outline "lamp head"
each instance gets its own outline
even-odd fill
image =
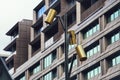
[[[76,40],[75,31],[74,30],[71,30],[67,32],[70,34],[70,43],[71,45],[76,44]]]
[[[45,21],[47,24],[51,24],[53,21],[53,20],[55,17],[57,13],[58,12],[54,9],[50,9],[45,20]]]
[[[85,61],[87,58],[84,50],[82,46],[83,45],[77,45],[76,50],[78,57],[79,55],[80,61]]]

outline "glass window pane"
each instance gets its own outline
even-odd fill
[[[93,29],[93,33],[95,33],[97,29],[96,28],[95,26]]]
[[[119,40],[120,37],[118,36],[120,36],[118,32],[115,36],[115,41]]]
[[[74,49],[74,45],[69,45],[69,52],[73,47]]]
[[[118,13],[120,17],[120,8],[119,10],[119,13]]]
[[[117,18],[119,13],[118,12],[117,10],[115,13],[115,18]]]
[[[100,74],[101,72],[101,67],[98,67],[98,70]]]
[[[114,59],[116,58],[112,59],[112,66],[116,65],[116,60]]]
[[[88,79],[92,78],[90,77],[90,73],[88,71],[87,78]]]
[[[112,36],[111,39],[111,43],[114,43],[115,41],[114,36]]]
[[[114,15],[113,13],[110,17],[110,21],[113,21],[114,19]]]
[[[98,73],[98,69],[96,67],[95,71],[95,75],[99,74]]]
[[[97,26],[97,31],[101,30],[100,29],[100,25],[98,23],[97,25],[96,28]]]
[[[39,9],[37,15],[38,13],[38,18],[42,16],[40,15],[44,15],[42,14],[44,13],[46,9],[45,5]]]
[[[90,56],[90,52],[88,50],[87,55],[88,59]]]
[[[90,56],[94,55],[93,54],[93,50],[91,48],[90,52]]]
[[[75,59],[73,63],[73,67],[77,65],[77,59]]]
[[[97,53],[97,47],[94,47],[93,51],[94,49],[94,54]]]
[[[89,33],[90,37],[93,33],[92,32],[92,28]]]
[[[91,78],[94,77],[94,73],[92,69],[91,74]]]
[[[116,63],[119,64],[120,62],[120,57],[119,55],[116,59]]]
[[[89,37],[89,33],[87,31],[86,36],[87,37]]]
[[[98,53],[100,50],[100,45],[98,45],[97,47]]]

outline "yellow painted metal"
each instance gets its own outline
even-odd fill
[[[75,31],[74,30],[71,30],[67,32],[70,34],[70,43],[71,45],[76,44],[76,40]]]
[[[47,24],[51,24],[53,21],[53,20],[57,14],[57,11],[54,9],[50,9],[46,18],[45,21]]]
[[[83,61],[87,59],[85,52],[82,46],[83,45],[77,45],[76,50],[78,57],[79,55],[80,61]]]

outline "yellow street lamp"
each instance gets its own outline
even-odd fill
[[[64,44],[65,48],[64,46],[65,50],[65,80],[69,80],[70,78],[70,74],[72,69],[73,61],[73,60],[76,55],[73,55],[70,68],[69,73],[68,70],[68,61],[69,63],[68,58],[68,47],[70,42],[70,45],[76,44],[76,40],[75,31],[73,30],[68,31],[67,26],[67,16],[65,13],[64,19],[64,23],[63,21],[61,17],[62,16],[57,15],[57,11],[54,9],[50,9],[50,11],[49,11],[47,16],[45,20],[45,21],[47,24],[51,24],[56,16],[60,21],[62,25],[63,29],[65,33],[65,46]],[[84,50],[81,45],[77,45],[79,46],[76,46],[76,50],[78,57],[79,55],[80,61],[83,61],[87,59],[86,55],[84,51]]]

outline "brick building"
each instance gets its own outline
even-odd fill
[[[67,25],[69,30],[75,30],[76,35],[77,39],[77,44],[81,44],[83,47],[87,56],[87,60],[85,61],[80,61],[77,55],[74,61],[71,76],[71,80],[119,80],[120,78],[120,46],[120,0],[42,0],[33,10],[33,22],[31,27],[30,28],[30,41],[28,45],[28,53],[21,55],[24,53],[20,53],[18,56],[17,60],[12,60],[15,61],[19,60],[19,58],[24,58],[22,63],[22,60],[18,65],[20,66],[15,66],[15,71],[12,75],[12,77],[16,80],[64,80],[65,76],[64,55],[64,32],[61,26],[62,26],[59,20],[55,19],[54,18],[54,22],[50,25],[44,22],[47,14],[50,8],[51,9],[52,8],[56,10],[58,15],[62,17],[66,14],[67,14]],[[69,45],[69,52],[68,56],[70,60],[73,54],[76,54],[75,47],[74,45]],[[4,49],[9,51],[8,47]],[[71,63],[69,60],[69,66]],[[16,64],[18,63],[13,62]]]

